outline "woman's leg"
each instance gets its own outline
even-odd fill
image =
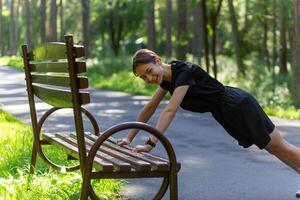
[[[283,162],[292,168],[299,173],[300,173],[300,149],[297,147],[293,145],[288,143],[285,139],[280,136],[279,132],[275,129],[274,130],[270,135],[271,139],[271,140],[267,145],[265,148],[268,152],[274,155]]]

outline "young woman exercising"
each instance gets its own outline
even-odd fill
[[[300,149],[290,144],[282,138],[272,122],[265,113],[258,103],[255,98],[248,93],[240,89],[223,85],[198,66],[194,64],[184,61],[173,61],[169,64],[162,62],[160,57],[152,51],[145,49],[141,49],[136,52],[133,58],[133,73],[138,77],[142,78],[146,83],[153,84],[157,84],[158,88],[150,101],[146,104],[137,117],[137,121],[143,122],[147,122],[150,118],[167,92],[172,95],[170,101],[161,113],[157,122],[156,127],[163,135],[174,117],[179,106],[186,110],[203,113],[206,112],[211,112],[213,116],[231,136],[237,140],[240,145],[246,148],[254,144],[260,149],[264,149],[278,158],[283,162],[295,170],[300,173]],[[134,152],[148,152],[156,145],[157,139],[152,135],[145,144],[136,146]],[[139,130],[132,129],[126,137],[117,141],[119,145],[130,144]]]

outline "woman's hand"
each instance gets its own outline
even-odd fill
[[[147,145],[137,145],[132,151],[136,153],[143,152],[150,152],[151,151],[153,147],[151,145],[145,144]]]
[[[128,138],[124,138],[122,139],[118,139],[117,141],[117,145],[121,146],[130,144],[131,142]]]

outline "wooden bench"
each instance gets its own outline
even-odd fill
[[[61,171],[71,171],[80,169],[83,176],[81,195],[81,199],[86,199],[90,197],[93,199],[98,199],[91,185],[91,179],[110,178],[148,178],[159,177],[163,178],[161,186],[154,199],[161,199],[164,195],[168,187],[170,187],[170,199],[178,199],[177,184],[177,173],[180,168],[180,163],[177,163],[175,154],[171,145],[167,138],[160,134],[159,131],[147,124],[138,122],[128,122],[116,125],[100,134],[98,125],[93,115],[81,106],[90,103],[90,96],[86,88],[88,88],[88,78],[81,75],[80,74],[86,71],[86,63],[84,57],[84,47],[79,45],[74,45],[72,35],[66,35],[64,43],[55,42],[42,44],[37,46],[30,51],[27,45],[22,46],[23,57],[27,88],[34,139],[31,162],[31,172],[33,172],[35,167],[37,154],[48,164],[55,169]],[[122,147],[118,146],[112,135],[123,130],[132,128],[141,129],[157,137],[167,152],[168,159],[153,155],[149,153],[133,153],[131,146],[126,145]],[[41,133],[41,129],[44,123],[50,115],[59,110],[66,108],[72,108],[74,115],[75,133]],[[79,165],[67,167],[58,165],[54,163],[47,157],[43,151],[42,145],[50,145],[57,145],[63,148],[67,154],[79,160]],[[35,97],[48,104],[54,107],[46,111],[38,120],[36,109]],[[91,134],[84,131],[82,113],[87,116],[94,128],[94,133]]]

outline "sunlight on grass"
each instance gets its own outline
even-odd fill
[[[37,173],[32,176],[28,171],[31,156],[32,138],[32,133],[30,127],[17,120],[12,116],[0,110],[0,181],[0,199],[46,199],[78,199],[81,186],[81,176],[79,172],[61,173],[54,171],[48,167],[40,160],[38,160]],[[99,181],[95,180],[92,184],[96,192],[100,195],[101,199],[118,199],[120,190],[123,183],[122,181],[104,180]],[[57,149],[48,149],[48,152],[56,162],[62,158],[61,153],[57,153]]]
[[[225,85],[242,88],[252,94],[258,101],[268,115],[269,115],[291,119],[300,119],[299,112],[293,105],[292,97],[290,89],[291,87],[291,74],[283,75],[278,74],[277,69],[275,77],[269,69],[254,56],[251,58],[244,60],[247,70],[246,78],[238,74],[235,60],[225,56],[218,56],[217,60],[218,66],[218,80]],[[111,55],[100,59],[98,58],[88,59],[88,71],[86,74],[89,78],[90,86],[103,89],[121,91],[133,94],[147,95],[151,96],[156,89],[156,85],[148,85],[133,75],[131,71],[131,56],[121,56],[117,58]],[[6,57],[8,56],[0,58],[0,65],[8,65],[18,69],[22,70],[23,65],[21,57]],[[188,60],[193,61],[197,63],[198,59],[189,54]],[[212,71],[210,74],[213,76]]]
[[[19,70],[23,70],[24,66],[23,64],[23,60],[21,56],[4,56],[0,58],[0,66],[10,66],[14,68]]]

